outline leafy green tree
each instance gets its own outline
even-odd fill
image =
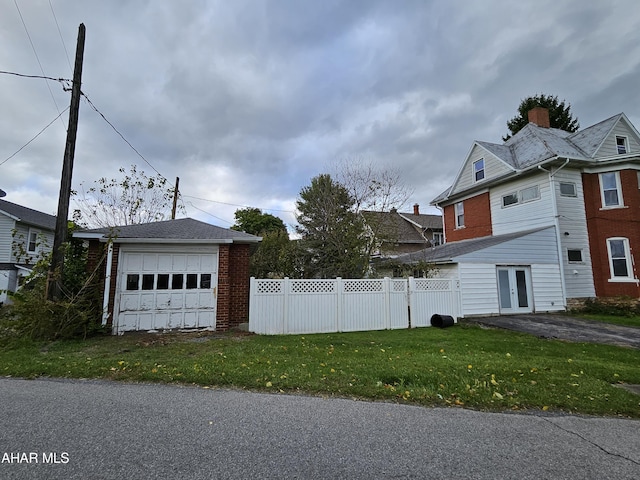
[[[264,212],[257,208],[247,208],[236,210],[234,215],[236,222],[230,229],[244,232],[262,237],[262,241],[252,255],[250,261],[250,269],[251,275],[257,278],[282,278],[286,276],[296,276],[291,267],[289,258],[290,242],[286,226],[280,218]]]
[[[298,214],[297,218],[299,225],[295,228],[300,236],[299,246],[304,266],[304,276],[308,278],[331,278],[340,276],[346,278],[361,278],[367,270],[368,265],[363,254],[367,245],[362,219],[355,211],[353,198],[342,184],[335,182],[328,173],[312,178],[311,185],[303,188],[300,193],[300,198],[297,202]]]
[[[286,233],[287,229],[282,219],[273,215],[267,213],[263,213],[260,209],[248,207],[243,209],[237,209],[234,215],[235,223],[230,229],[244,232],[258,236],[268,232],[282,232]]]
[[[74,221],[90,226],[103,228],[126,225],[149,223],[169,219],[173,203],[174,187],[167,185],[167,179],[159,175],[147,176],[143,170],[138,171],[136,166],[132,165],[128,174],[123,167],[118,170],[124,176],[120,179],[103,177],[96,181],[92,187],[76,195],[75,201],[79,208],[74,213]]]
[[[506,123],[510,133],[503,137],[503,141],[506,141],[527,125],[529,123],[528,116],[528,112],[532,109],[539,106],[549,109],[549,118],[551,127],[571,132],[577,131],[580,126],[577,118],[573,117],[570,104],[565,104],[565,100],[559,101],[557,96],[538,94],[526,98],[522,100],[518,108],[518,114]]]

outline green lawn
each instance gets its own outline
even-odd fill
[[[592,314],[576,314],[578,315],[571,314],[571,316],[575,316],[580,318],[614,324],[635,327],[640,328],[640,316],[636,316],[628,317],[616,315]]]
[[[404,402],[430,406],[455,406],[491,410],[550,410],[603,415],[620,415],[640,418],[640,397],[612,385],[621,383],[640,384],[640,351],[601,345],[575,344],[539,339],[529,335],[464,325],[457,325],[446,329],[426,328],[407,330],[295,336],[219,335],[215,336],[133,334],[117,337],[109,336],[80,341],[61,341],[46,345],[27,343],[4,348],[0,353],[0,375],[32,378],[42,376],[78,378],[100,378],[130,381],[195,384],[207,387],[231,387],[285,393],[297,392],[324,395]]]

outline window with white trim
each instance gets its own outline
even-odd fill
[[[444,243],[444,236],[442,232],[433,232],[432,243],[434,245],[440,245]]]
[[[629,244],[629,240],[623,237],[607,238],[607,245],[610,269],[611,276],[611,280],[626,280],[633,279],[633,274]]]
[[[530,187],[525,188],[518,191],[507,194],[502,197],[502,206],[503,208],[522,203],[526,203],[540,199],[540,192],[538,184]]]
[[[617,153],[620,154],[625,154],[628,152],[627,143],[627,138],[623,136],[616,136],[616,143]]]
[[[601,191],[602,207],[614,207],[623,205],[620,181],[619,172],[608,172],[599,174]]]
[[[30,253],[36,253],[36,252],[38,248],[38,238],[39,232],[34,230],[30,230],[28,235],[27,252]]]
[[[482,181],[485,177],[485,166],[484,159],[480,159],[474,162],[473,163],[473,168],[474,182]]]
[[[455,222],[456,228],[460,228],[464,227],[464,206],[463,202],[459,202],[454,205],[455,213]]]
[[[560,189],[560,194],[561,196],[570,197],[577,197],[577,193],[576,184],[572,182],[561,182],[559,183]]]

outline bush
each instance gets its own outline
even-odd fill
[[[617,297],[613,298],[595,298],[586,300],[583,307],[580,311],[587,314],[608,315],[626,317],[632,317],[640,315],[640,304],[637,299],[635,299],[628,297]]]

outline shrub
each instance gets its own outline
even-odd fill
[[[637,299],[635,299],[628,297],[616,297],[612,298],[598,298],[588,299],[584,302],[584,306],[581,310],[582,313],[628,317],[632,317],[640,315],[640,304]]]

